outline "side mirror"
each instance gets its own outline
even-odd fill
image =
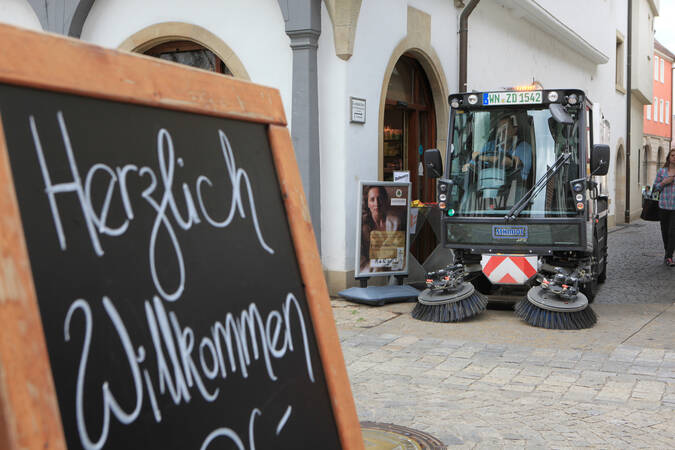
[[[600,144],[595,144],[592,149],[590,157],[590,166],[591,174],[594,175],[603,176],[607,174],[609,169],[610,153],[610,149],[608,145]]]
[[[439,149],[427,149],[424,153],[424,160],[427,171],[428,176],[432,178],[437,178],[441,177],[443,173],[443,169],[441,155]]]

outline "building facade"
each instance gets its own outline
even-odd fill
[[[631,96],[632,147],[641,146],[643,105],[652,102],[652,74],[653,18],[658,12],[658,0],[631,0],[632,70],[628,75],[628,9],[626,0],[571,1],[543,0],[253,0],[233,3],[205,0],[182,2],[118,0],[4,0],[0,5],[0,21],[72,36],[101,46],[142,53],[190,64],[280,89],[329,286],[332,293],[354,283],[358,182],[362,180],[389,180],[394,170],[410,170],[412,198],[424,201],[434,200],[434,182],[419,169],[420,149],[435,147],[445,151],[448,137],[448,93],[460,91],[460,77],[466,76],[466,90],[486,90],[537,82],[545,88],[581,88],[593,103],[596,142],[610,145],[612,153],[610,172],[603,182],[603,190],[610,195],[610,224],[639,215],[638,156],[627,147],[627,96]],[[460,18],[464,15],[468,39],[466,67],[460,65]],[[361,119],[354,120],[352,110],[356,105],[365,111]]]
[[[654,44],[653,67],[653,103],[645,106],[643,127],[644,131],[643,144],[640,157],[639,183],[643,186],[649,186],[653,183],[658,168],[662,166],[672,142],[672,91],[673,87],[672,78],[672,67],[675,56],[665,47],[656,40]]]

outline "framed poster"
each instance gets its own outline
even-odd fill
[[[361,181],[359,185],[358,194],[356,256],[355,261],[355,277],[359,278],[364,277],[394,275],[406,275],[408,271],[409,212],[410,194],[409,183],[369,181]]]

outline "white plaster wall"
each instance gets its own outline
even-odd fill
[[[292,83],[292,51],[289,45],[290,41],[285,32],[285,23],[277,0],[248,0],[244,2],[224,2],[220,0],[143,0],[96,0],[84,24],[80,39],[111,48],[116,48],[129,37],[144,28],[161,22],[183,22],[201,26],[217,36],[230,47],[242,62],[253,82],[279,88],[289,124],[291,119]]]
[[[26,0],[0,0],[0,22],[33,30],[42,31],[42,27],[34,10]]]
[[[653,31],[654,15],[648,0],[635,0],[633,3],[633,43],[631,81],[633,89],[636,90],[636,99],[640,101],[644,104],[648,104],[652,102],[653,82]]]
[[[564,23],[576,33],[591,45],[609,56],[609,52],[614,52],[614,47],[607,47],[607,42],[605,36],[607,22],[600,18],[612,17],[607,15],[607,9],[614,0],[528,0],[524,0],[537,4],[550,13],[559,20]]]
[[[609,57],[607,64],[596,65],[583,56],[504,7],[486,2],[481,2],[472,14],[469,24],[469,44],[468,83],[469,89],[487,90],[531,83],[534,79],[547,88],[578,88],[584,90],[591,101],[599,105],[594,113],[600,113],[599,119],[607,119],[610,125],[610,145],[613,155],[609,174],[606,181],[608,193],[613,197],[615,190],[614,172],[617,143],[621,138],[625,143],[626,129],[626,97],[615,89],[615,68],[616,30],[627,36],[627,8],[622,0],[598,0],[594,2],[538,0],[539,4],[589,43]],[[610,214],[614,213],[615,200],[610,201]],[[608,19],[600,21],[596,17],[602,17]]]
[[[441,60],[442,70],[446,76],[451,75],[450,89],[457,84],[456,69],[456,32],[457,14],[452,2],[444,0],[369,0],[362,3],[357,25],[353,56],[346,62],[335,55],[332,27],[326,8],[322,5],[322,32],[319,42],[319,100],[321,156],[322,256],[325,269],[335,271],[354,270],[357,210],[357,193],[359,180],[378,180],[378,145],[379,109],[385,70],[395,48],[407,34],[407,10],[408,4],[432,16],[431,45]],[[353,124],[349,122],[349,96],[367,99],[366,124]]]

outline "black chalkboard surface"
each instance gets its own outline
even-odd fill
[[[270,149],[266,125],[22,87],[0,84],[0,113],[67,445],[71,449],[230,449],[322,449],[341,448],[333,412]]]

